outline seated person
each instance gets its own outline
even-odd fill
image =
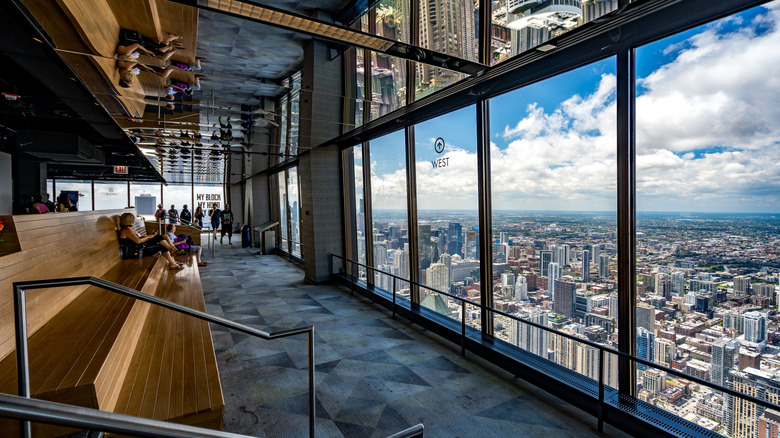
[[[166,225],[167,237],[173,241],[173,243],[176,247],[187,245],[190,252],[195,252],[196,259],[198,266],[207,266],[207,264],[201,260],[202,247],[196,245],[188,244],[188,241],[191,241],[191,237],[183,235],[179,236],[175,234],[176,230],[176,226],[173,224]]]
[[[182,269],[184,265],[176,262],[171,255],[169,251],[176,251],[176,248],[172,246],[166,236],[161,236],[154,232],[151,236],[141,237],[132,229],[135,222],[135,216],[131,213],[123,213],[119,219],[119,238],[120,244],[129,248],[137,252],[143,257],[157,252],[161,252],[163,257],[168,263],[169,269]]]

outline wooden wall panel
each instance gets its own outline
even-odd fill
[[[22,215],[14,217],[22,251],[0,258],[0,359],[6,356],[14,350],[13,307],[12,284],[16,282],[59,277],[102,276],[112,266],[120,260],[115,226],[112,218],[128,210],[107,210],[103,211],[63,213],[36,215]],[[27,297],[28,329],[31,334],[78,296],[87,286],[67,288],[54,288],[29,292]]]

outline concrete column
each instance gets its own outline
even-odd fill
[[[25,198],[34,196],[36,194],[45,194],[46,190],[47,168],[46,164],[39,161],[20,159],[13,155],[12,164],[13,192],[14,200],[14,214],[20,214],[24,213],[22,210]],[[57,194],[50,194],[53,200]]]
[[[321,146],[339,135],[343,101],[333,97],[343,95],[343,75],[341,58],[337,57],[332,61],[328,59],[328,49],[326,43],[311,41],[304,48],[304,61],[300,107],[299,149],[304,152],[299,156],[298,170],[301,182],[301,236],[303,247],[306,280],[315,283],[329,281],[329,257],[331,253],[344,255],[343,231],[342,196],[340,172],[340,152],[337,146]]]

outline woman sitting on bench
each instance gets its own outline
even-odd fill
[[[184,265],[176,262],[171,255],[169,251],[177,251],[165,236],[158,235],[155,231],[152,236],[140,237],[132,228],[135,222],[135,216],[131,213],[123,213],[120,218],[120,228],[119,237],[120,245],[131,247],[141,253],[141,257],[158,252],[162,252],[162,256],[168,263],[169,269],[183,269]]]

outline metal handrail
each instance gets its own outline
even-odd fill
[[[252,438],[248,436],[181,424],[132,416],[54,402],[0,393],[0,416],[45,424],[60,425],[125,435],[160,438]]]
[[[424,435],[424,425],[421,423],[416,425],[402,431],[396,433],[386,438],[422,438]]]
[[[780,410],[780,405],[775,404],[705,380],[697,377],[686,374],[681,371],[651,362],[633,355],[606,347],[597,343],[568,334],[493,308],[487,307],[479,303],[441,291],[436,290],[424,285],[346,258],[335,254],[331,254],[330,265],[331,276],[333,272],[333,257],[338,258],[354,265],[358,265],[376,272],[393,277],[394,281],[393,293],[393,314],[395,314],[395,282],[399,280],[428,289],[460,301],[464,303],[468,303],[489,311],[552,333],[556,335],[568,338],[599,350],[599,402],[603,404],[603,354],[607,353],[622,357],[636,363],[642,364],[708,387],[759,405],[765,408],[776,410]],[[462,323],[461,344],[462,352],[465,352],[465,311],[462,311]],[[599,431],[603,430],[599,424]],[[598,418],[600,424],[602,419]]]
[[[80,277],[17,282],[13,283],[15,330],[19,396],[31,398],[27,330],[26,297],[26,290],[83,285],[92,285],[184,314],[253,336],[268,340],[280,338],[307,333],[308,337],[309,434],[311,438],[315,437],[315,408],[316,398],[315,387],[314,326],[308,326],[278,331],[270,333],[240,324],[157,297],[139,292],[133,289],[98,278],[91,277]],[[21,428],[23,437],[31,437],[30,422],[22,419]]]

